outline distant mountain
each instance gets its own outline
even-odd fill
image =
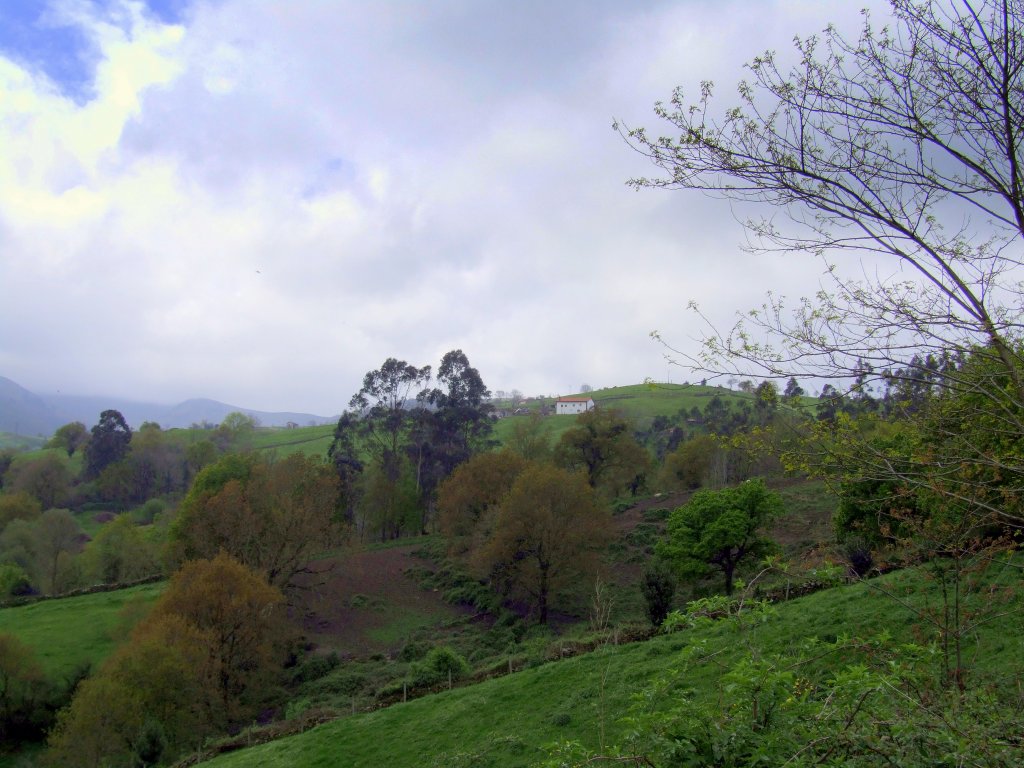
[[[0,432],[7,432],[18,435],[49,435],[64,422],[60,421],[60,416],[41,398],[9,379],[0,376]]]
[[[113,397],[93,397],[58,394],[37,395],[6,378],[0,376],[0,431],[21,435],[49,436],[62,425],[77,420],[89,427],[97,423],[101,411],[115,409],[121,412],[130,426],[135,430],[145,421],[157,422],[164,428],[184,428],[196,423],[208,422],[217,425],[228,413],[241,412],[254,417],[264,426],[286,426],[289,422],[301,425],[332,423],[338,418],[298,412],[266,412],[253,410],[208,399],[191,399],[175,405],[169,405],[129,400]]]

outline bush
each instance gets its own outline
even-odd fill
[[[841,550],[852,570],[857,577],[863,577],[869,573],[874,565],[870,544],[867,539],[861,536],[849,536],[843,544]]]
[[[674,575],[668,565],[659,560],[655,560],[644,571],[640,587],[645,603],[646,613],[653,626],[661,626],[671,608],[676,586]]]
[[[153,523],[159,515],[161,515],[166,509],[166,503],[159,499],[149,499],[140,509],[137,516],[138,523],[141,525],[148,525]]]
[[[667,521],[671,513],[671,509],[662,507],[660,508],[654,508],[646,510],[643,514],[644,521],[654,523]]]
[[[423,661],[413,664],[410,670],[410,681],[413,686],[428,686],[450,679],[454,681],[466,676],[471,672],[470,667],[465,658],[446,645],[430,649]]]
[[[24,570],[17,565],[9,563],[0,564],[0,600],[10,597],[20,596],[31,593],[32,589],[30,579]]]
[[[323,678],[339,666],[340,660],[336,652],[326,655],[311,655],[304,659],[291,671],[291,675],[293,684],[305,683]]]
[[[355,670],[339,669],[305,687],[303,691],[312,696],[353,696],[361,692],[366,688],[368,680],[366,674]]]

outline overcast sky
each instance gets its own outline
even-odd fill
[[[747,60],[769,47],[788,54],[793,35],[818,33],[829,21],[855,31],[864,0],[495,1],[347,2],[328,0],[11,0],[0,5],[0,374],[34,391],[114,395],[168,403],[205,396],[250,409],[339,413],[364,376],[390,356],[435,368],[444,352],[461,347],[492,390],[520,389],[527,394],[573,394],[584,382],[596,387],[700,377],[668,366],[649,333],[656,329],[677,346],[692,348],[700,329],[685,305],[694,298],[717,323],[760,303],[769,288],[795,297],[815,290],[821,266],[813,260],[742,254],[743,232],[729,203],[686,192],[632,191],[625,180],[655,172],[610,128],[614,119],[660,131],[651,108],[678,84],[693,94],[709,78],[728,99]]]

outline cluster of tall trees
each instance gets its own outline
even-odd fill
[[[493,447],[490,394],[481,377],[461,350],[452,350],[443,356],[434,382],[431,366],[420,367],[389,357],[379,369],[366,373],[361,389],[350,399],[349,410],[340,417],[328,454],[337,469],[346,514],[363,536],[385,539],[427,531],[434,521],[436,487],[453,469],[476,453]]]

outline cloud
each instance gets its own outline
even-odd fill
[[[203,395],[254,408],[335,413],[344,407],[365,372],[392,356],[435,366],[446,351],[461,347],[492,388],[554,394],[665,376],[661,349],[647,338],[653,328],[686,345],[697,330],[683,308],[694,297],[719,321],[759,301],[766,287],[813,288],[816,264],[796,271],[782,261],[739,253],[743,232],[728,204],[694,195],[631,191],[624,180],[652,171],[610,128],[613,118],[650,124],[652,104],[679,83],[691,88],[703,78],[737,79],[741,63],[772,39],[783,48],[793,31],[818,31],[837,9],[815,2],[488,3],[201,2],[156,7],[113,1],[54,5],[53,14],[79,32],[96,53],[88,98],[13,54],[0,62],[0,286],[0,325],[19,329],[0,347],[0,373],[32,388],[174,400]]]

